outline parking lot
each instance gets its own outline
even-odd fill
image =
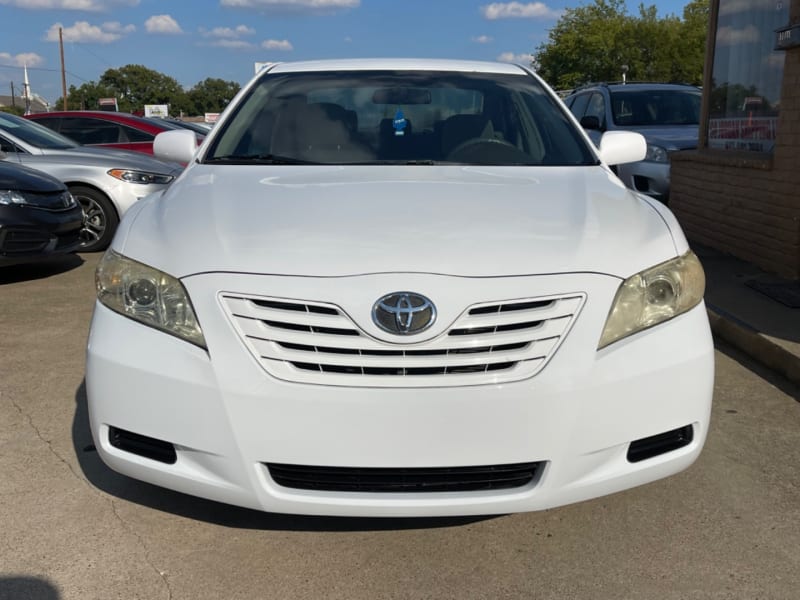
[[[48,264],[7,268],[0,277],[0,599],[66,599],[343,598],[668,598],[796,599],[800,586],[800,402],[797,388],[756,367],[731,350],[719,346],[712,425],[705,450],[696,464],[677,476],[616,495],[545,512],[475,518],[427,519],[342,519],[264,514],[193,498],[127,479],[105,468],[93,450],[83,382],[85,345],[94,298],[93,271],[100,255],[84,254]]]

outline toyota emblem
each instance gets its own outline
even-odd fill
[[[426,330],[433,324],[436,318],[436,310],[434,305],[427,297],[411,292],[393,292],[382,297],[374,304],[372,312],[373,320],[380,329],[396,335],[413,335]]]

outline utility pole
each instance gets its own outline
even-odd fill
[[[65,71],[64,53],[63,44],[63,36],[62,29],[63,28],[59,27],[59,45],[60,49],[61,71],[62,86],[63,108],[64,112],[68,110],[67,99],[67,93]]]
[[[10,82],[11,90],[11,95],[12,107],[16,107],[15,100],[15,96],[14,81]]]

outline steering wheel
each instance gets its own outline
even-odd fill
[[[449,152],[445,159],[456,162],[493,163],[497,162],[522,163],[531,163],[531,157],[506,140],[494,138],[471,138],[458,145]]]

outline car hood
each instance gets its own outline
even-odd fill
[[[603,167],[525,167],[351,166],[223,166],[193,165],[170,188],[137,204],[123,220],[113,246],[118,252],[179,277],[204,272],[236,272],[305,276],[338,276],[390,272],[438,273],[458,276],[487,277],[587,271],[626,276],[676,255],[676,245],[666,219],[650,203],[628,190]]]
[[[698,144],[699,129],[697,125],[679,125],[681,126],[645,127],[636,128],[635,131],[642,134],[648,143],[664,147],[669,150],[683,150],[696,148]]]
[[[38,193],[53,193],[66,190],[65,185],[55,178],[40,171],[15,163],[0,160],[0,190],[14,190]]]
[[[81,146],[69,149],[57,150],[43,150],[42,154],[30,156],[40,156],[39,161],[54,163],[68,163],[111,168],[124,168],[164,174],[179,172],[183,167],[174,163],[167,163],[141,153],[100,148],[94,148]]]

